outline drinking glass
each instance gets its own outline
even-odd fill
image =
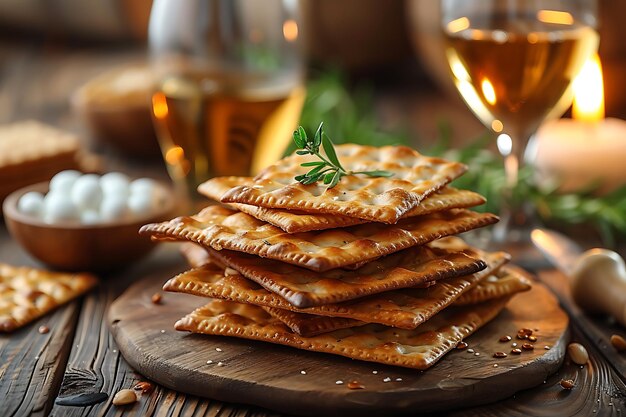
[[[525,241],[529,236],[524,202],[513,202],[513,190],[517,184],[520,165],[529,139],[546,119],[560,116],[572,102],[571,83],[586,60],[596,51],[599,39],[596,29],[596,0],[441,0],[442,26],[445,42],[445,51],[455,86],[468,106],[482,123],[497,135],[497,147],[504,160],[506,181],[500,222],[494,229],[492,239],[499,248],[515,241]]]
[[[152,114],[160,145],[169,174],[179,189],[193,201],[197,197],[196,186],[211,177],[229,175],[245,176],[252,175],[281,157],[297,124],[305,95],[303,84],[303,62],[300,51],[301,27],[297,0],[154,0],[149,27],[149,45],[152,67],[157,79],[156,88],[152,96]]]

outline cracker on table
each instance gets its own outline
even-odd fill
[[[222,196],[221,201],[225,203],[240,203],[263,207],[288,209],[308,212],[336,214],[384,223],[393,223],[431,194],[464,173],[468,168],[463,164],[425,156],[410,148],[402,146],[373,147],[350,144],[336,145],[336,152],[340,161],[347,171],[385,170],[395,174],[391,177],[369,177],[365,175],[350,175],[343,177],[335,187],[331,188],[320,182],[308,185],[302,185],[293,178],[307,172],[309,167],[300,167],[301,163],[317,160],[314,155],[293,155],[285,158],[261,172],[252,183],[235,187]]]
[[[235,203],[227,203],[228,206],[248,214],[256,218],[267,222],[289,233],[294,233],[345,227],[369,222],[367,220],[335,214],[307,212],[292,210],[262,207],[247,204]],[[467,208],[483,204],[486,200],[481,195],[467,190],[460,190],[450,187],[444,187],[429,196],[416,206],[403,215],[402,218],[411,217],[456,208]],[[234,187],[251,183],[253,178],[247,177],[219,177],[206,181],[197,188],[200,193],[218,202],[224,194]]]
[[[83,273],[78,274],[53,272],[27,267],[18,267],[0,262],[0,332],[10,332],[44,315],[55,308],[75,298],[89,290],[97,283],[97,279],[92,275]]]
[[[221,300],[214,300],[179,320],[174,327],[179,330],[212,335],[229,336],[262,341],[295,347],[304,350],[334,354],[361,360],[424,370],[430,367],[460,342],[495,317],[505,306],[508,299],[503,298],[476,305],[445,310],[414,330],[397,329],[374,324],[344,329],[309,337],[303,337],[293,332],[282,322],[265,311],[261,307]]]
[[[519,292],[527,291],[531,289],[532,276],[527,272],[521,268],[514,265],[506,265],[495,274],[488,276],[483,279],[470,291],[464,294],[456,301],[455,305],[468,305],[480,303],[496,298],[507,296],[511,296]]]
[[[366,325],[367,323],[352,319],[339,317],[333,317],[307,314],[299,313],[288,310],[270,307],[261,307],[268,313],[282,322],[295,333],[301,336],[309,337],[341,329]]]
[[[383,324],[389,326],[411,329],[416,327],[456,300],[460,296],[473,288],[477,283],[507,262],[510,256],[502,252],[488,253],[481,253],[479,257],[487,263],[487,268],[473,274],[441,280],[428,289],[412,287],[389,291],[349,301],[306,308],[297,308],[279,295],[269,291],[231,269],[225,274],[223,267],[210,264],[184,272],[170,279],[164,286],[164,290],[214,298],[227,299],[232,301],[291,311],[308,315],[318,315],[356,320],[363,322]],[[346,322],[341,321],[342,327],[346,327]],[[194,249],[205,251],[201,248]]]
[[[404,219],[392,226],[380,223],[370,223],[339,229],[289,234],[278,228],[244,213],[218,206],[209,206],[198,214],[190,217],[179,217],[166,222],[145,225],[140,229],[140,233],[149,235],[158,240],[188,240],[219,251],[223,249],[243,252],[292,264],[316,271],[326,271],[375,259],[414,246],[421,245],[442,237],[460,233],[497,222],[497,216],[489,213],[478,213],[463,209],[457,209]]]

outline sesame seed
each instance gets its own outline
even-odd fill
[[[225,364],[224,363],[220,361],[220,362],[217,363],[217,366],[222,367],[220,366],[225,366]]]
[[[550,346],[546,345],[544,347],[545,350],[549,350],[550,348]]]
[[[206,364],[207,362],[207,364],[211,364],[214,362],[211,360],[207,360]]]
[[[115,349],[111,352],[116,353],[117,353],[117,350]]]
[[[467,349],[467,352],[470,353],[474,353],[474,350],[470,348],[471,349]]]
[[[515,348],[516,346],[517,348],[518,344],[514,342],[514,343],[511,344],[511,346]]]
[[[303,375],[306,375],[308,373],[306,371],[302,370],[299,372]]]
[[[498,367],[498,364],[493,364],[493,367],[496,368]]]
[[[222,349],[218,347],[219,348],[215,348],[216,351],[218,352],[222,352]]]
[[[343,383],[343,381],[339,380],[338,380],[334,383],[337,385],[342,385]]]
[[[401,382],[402,380],[402,378],[396,378],[397,383],[398,382]]]
[[[476,356],[480,356],[480,353],[479,352],[475,352],[474,355]]]
[[[163,329],[159,331],[163,334],[165,333],[165,330]]]
[[[378,372],[379,371],[376,370],[372,371],[372,374],[378,374]]]
[[[391,381],[391,378],[389,377],[387,377],[383,379],[383,382],[386,383]]]

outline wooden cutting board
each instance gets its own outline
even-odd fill
[[[137,282],[112,304],[108,316],[110,328],[124,357],[139,373],[167,387],[187,393],[229,402],[251,404],[287,413],[301,415],[384,415],[463,408],[495,401],[511,396],[517,391],[539,385],[561,365],[568,340],[568,319],[553,295],[542,284],[536,283],[531,291],[516,296],[496,319],[466,340],[475,353],[465,350],[453,350],[433,367],[425,372],[359,361],[327,354],[311,352],[265,343],[225,337],[198,335],[174,331],[173,326],[176,320],[205,303],[205,299],[189,295],[164,293],[162,304],[156,305],[151,302],[152,295],[160,290],[163,281],[153,278]],[[515,337],[519,328],[538,329],[534,350],[497,359],[492,356],[497,351],[510,352]],[[347,383],[356,380],[366,388],[357,390],[349,390]],[[514,338],[507,343],[498,342],[504,334]]]

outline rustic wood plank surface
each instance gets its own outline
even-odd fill
[[[274,412],[258,408],[220,402],[183,394],[157,385],[153,393],[132,406],[112,407],[109,400],[92,407],[67,407],[54,405],[55,397],[73,392],[99,390],[111,395],[119,388],[128,388],[144,378],[132,370],[121,355],[105,324],[105,313],[111,302],[132,282],[151,276],[164,280],[172,274],[185,268],[184,261],[169,249],[163,248],[140,264],[118,275],[107,278],[99,288],[81,300],[74,301],[13,334],[0,336],[0,416],[54,415],[58,417],[83,415],[96,416],[279,416]],[[152,176],[162,179],[167,177],[162,164],[158,161],[128,159],[93,141],[78,117],[69,109],[69,94],[82,83],[101,72],[122,63],[143,58],[144,52],[140,49],[74,46],[70,48],[62,44],[37,40],[19,43],[0,40],[0,123],[35,118],[80,134],[89,148],[103,156],[108,170],[120,170],[134,176]],[[591,362],[582,369],[566,362],[563,368],[538,388],[522,392],[509,399],[487,406],[448,413],[454,417],[550,415],[618,415],[626,414],[626,389],[615,371],[592,345],[594,341],[588,340],[574,328],[571,336],[586,345],[591,355]],[[11,240],[3,223],[0,227],[0,261],[21,265],[38,265]],[[409,103],[412,111],[424,107],[433,108],[433,99],[442,111],[441,115],[453,121],[469,120],[477,126],[473,117],[457,117],[459,112],[468,112],[464,106],[447,106],[445,97],[434,92],[433,96]],[[609,333],[626,331],[599,318],[594,318],[604,333],[603,340]],[[562,377],[576,378],[576,389],[565,393],[558,384]],[[406,110],[406,103],[394,102],[393,95],[385,97],[387,111]],[[52,330],[47,334],[39,334],[36,329],[44,323]],[[423,121],[434,125],[426,129],[434,130],[438,116]],[[405,101],[412,92],[403,88]],[[556,273],[550,278],[557,281],[563,277]],[[465,132],[461,126],[456,132]]]

